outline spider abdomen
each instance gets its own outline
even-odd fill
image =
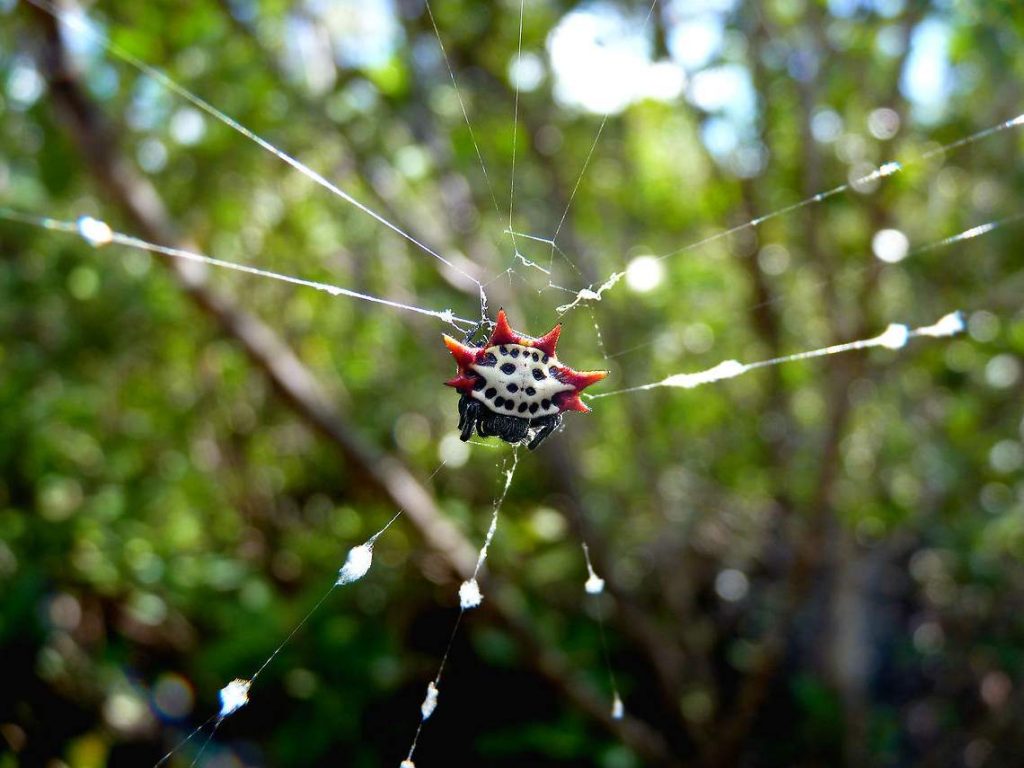
[[[475,387],[470,395],[494,413],[525,418],[550,415],[560,412],[556,398],[559,393],[572,391],[573,387],[562,382],[553,375],[561,369],[558,360],[537,349],[517,344],[508,344],[485,348],[485,355],[494,357],[495,363],[488,365],[474,364],[469,368],[478,375],[484,383],[484,387]]]

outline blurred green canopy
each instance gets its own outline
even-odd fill
[[[1011,0],[692,0],[490,3],[455,0],[218,0],[63,3],[64,24],[26,1],[0,0],[0,658],[0,766],[151,765],[218,710],[217,690],[258,670],[330,587],[348,552],[406,510],[376,543],[369,575],[329,595],[253,684],[250,704],[222,723],[199,759],[201,765],[397,765],[404,757],[458,613],[458,585],[475,563],[513,449],[497,440],[458,440],[458,415],[442,312],[473,320],[504,306],[517,329],[536,335],[563,322],[559,353],[573,368],[610,370],[594,394],[635,387],[735,360],[750,363],[878,335],[892,322],[920,328],[960,309],[965,334],[773,366],[693,389],[659,388],[592,400],[534,454],[521,450],[482,577],[483,606],[466,614],[446,664],[439,703],[417,746],[417,765],[1014,766],[1021,755],[1024,579],[1022,162],[1024,13]],[[92,217],[124,235],[429,311],[411,311],[111,244],[97,248],[55,224]],[[337,186],[341,196],[105,48],[104,38]],[[585,541],[606,593],[586,595]],[[180,748],[169,763],[193,764],[207,732]],[[610,716],[616,688],[628,716]]]

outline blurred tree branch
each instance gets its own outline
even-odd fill
[[[839,447],[852,410],[848,393],[849,385],[864,373],[862,355],[837,361],[830,369],[826,384],[828,413],[820,445],[816,486],[793,533],[793,556],[783,586],[783,611],[763,641],[759,661],[743,683],[733,712],[723,721],[719,740],[704,760],[707,766],[725,766],[733,764],[741,754],[748,735],[764,703],[790,641],[796,621],[811,592],[819,568],[832,557],[842,559],[849,554],[841,546],[842,534],[838,532],[829,506],[839,462]],[[812,207],[806,211],[804,233],[810,264],[821,273],[827,300],[822,304],[835,342],[850,325],[855,326],[845,334],[858,338],[867,334],[868,305],[876,283],[877,271],[871,268],[857,295],[856,317],[846,322],[839,314],[840,305],[833,283],[837,270],[834,249],[825,247],[820,238],[820,209]],[[803,175],[801,192],[808,198],[823,188],[820,157],[811,129],[811,120],[818,101],[817,75],[797,82],[800,119]],[[882,99],[883,104],[896,102],[898,78],[910,49],[909,40],[924,11],[924,4],[917,3],[904,14],[900,26],[903,52],[894,65],[895,76]],[[757,12],[757,25],[751,36],[754,44],[751,56],[759,93],[765,93],[762,48],[769,39],[778,39],[764,13]],[[815,44],[813,55],[820,59],[828,49],[819,8],[812,8],[803,26]],[[778,343],[777,321],[755,318],[767,341]],[[869,215],[876,227],[885,215],[874,196],[869,203]],[[859,739],[863,730],[849,719],[847,735]],[[834,579],[824,579],[830,595]],[[853,745],[851,754],[863,754]],[[757,287],[758,299],[765,289]],[[747,199],[751,199],[753,190],[747,190]],[[856,720],[856,713],[846,713],[850,717]]]

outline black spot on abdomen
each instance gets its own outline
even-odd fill
[[[499,396],[494,400],[494,405],[499,408],[503,407],[505,404],[505,397]]]
[[[514,374],[516,370],[516,366],[511,363],[506,363],[501,366],[501,371],[508,375]]]
[[[543,370],[539,368],[533,368],[532,371],[532,375],[535,380],[539,381],[543,381],[546,377],[546,376]]]
[[[547,399],[543,399],[541,402],[541,407],[546,410],[550,408],[551,404],[551,400]]]
[[[529,410],[531,414],[536,413],[539,407],[537,403],[535,402],[531,404],[530,403]]]
[[[529,386],[525,388],[525,394],[532,397],[532,396],[536,395],[536,390],[533,386]]]
[[[497,361],[496,356],[492,353],[487,353],[475,364],[482,367],[492,367],[496,365]]]
[[[517,409],[519,413],[523,413],[526,412],[528,405],[525,401],[519,405],[518,409]]]
[[[511,383],[507,385],[507,389],[510,393],[514,393],[518,391],[518,387],[515,383]]]
[[[497,394],[497,390],[494,387],[488,388],[484,394],[487,399],[493,398]]]

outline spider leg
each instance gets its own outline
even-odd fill
[[[504,419],[501,423],[501,428],[496,434],[503,440],[511,444],[517,444],[522,442],[525,438],[528,432],[529,420],[510,416]]]
[[[539,424],[539,428],[536,434],[528,444],[527,448],[531,451],[535,450],[560,424],[563,416],[559,413],[536,420]]]
[[[490,328],[493,326],[493,322],[484,316],[477,324],[466,333],[463,339],[463,343],[475,346],[478,346],[471,341],[484,326]],[[482,342],[479,346],[483,346]]]
[[[469,440],[472,436],[473,430],[477,423],[479,408],[479,403],[464,395],[459,402],[460,419],[459,424],[459,429],[461,430],[460,439],[464,442]]]

